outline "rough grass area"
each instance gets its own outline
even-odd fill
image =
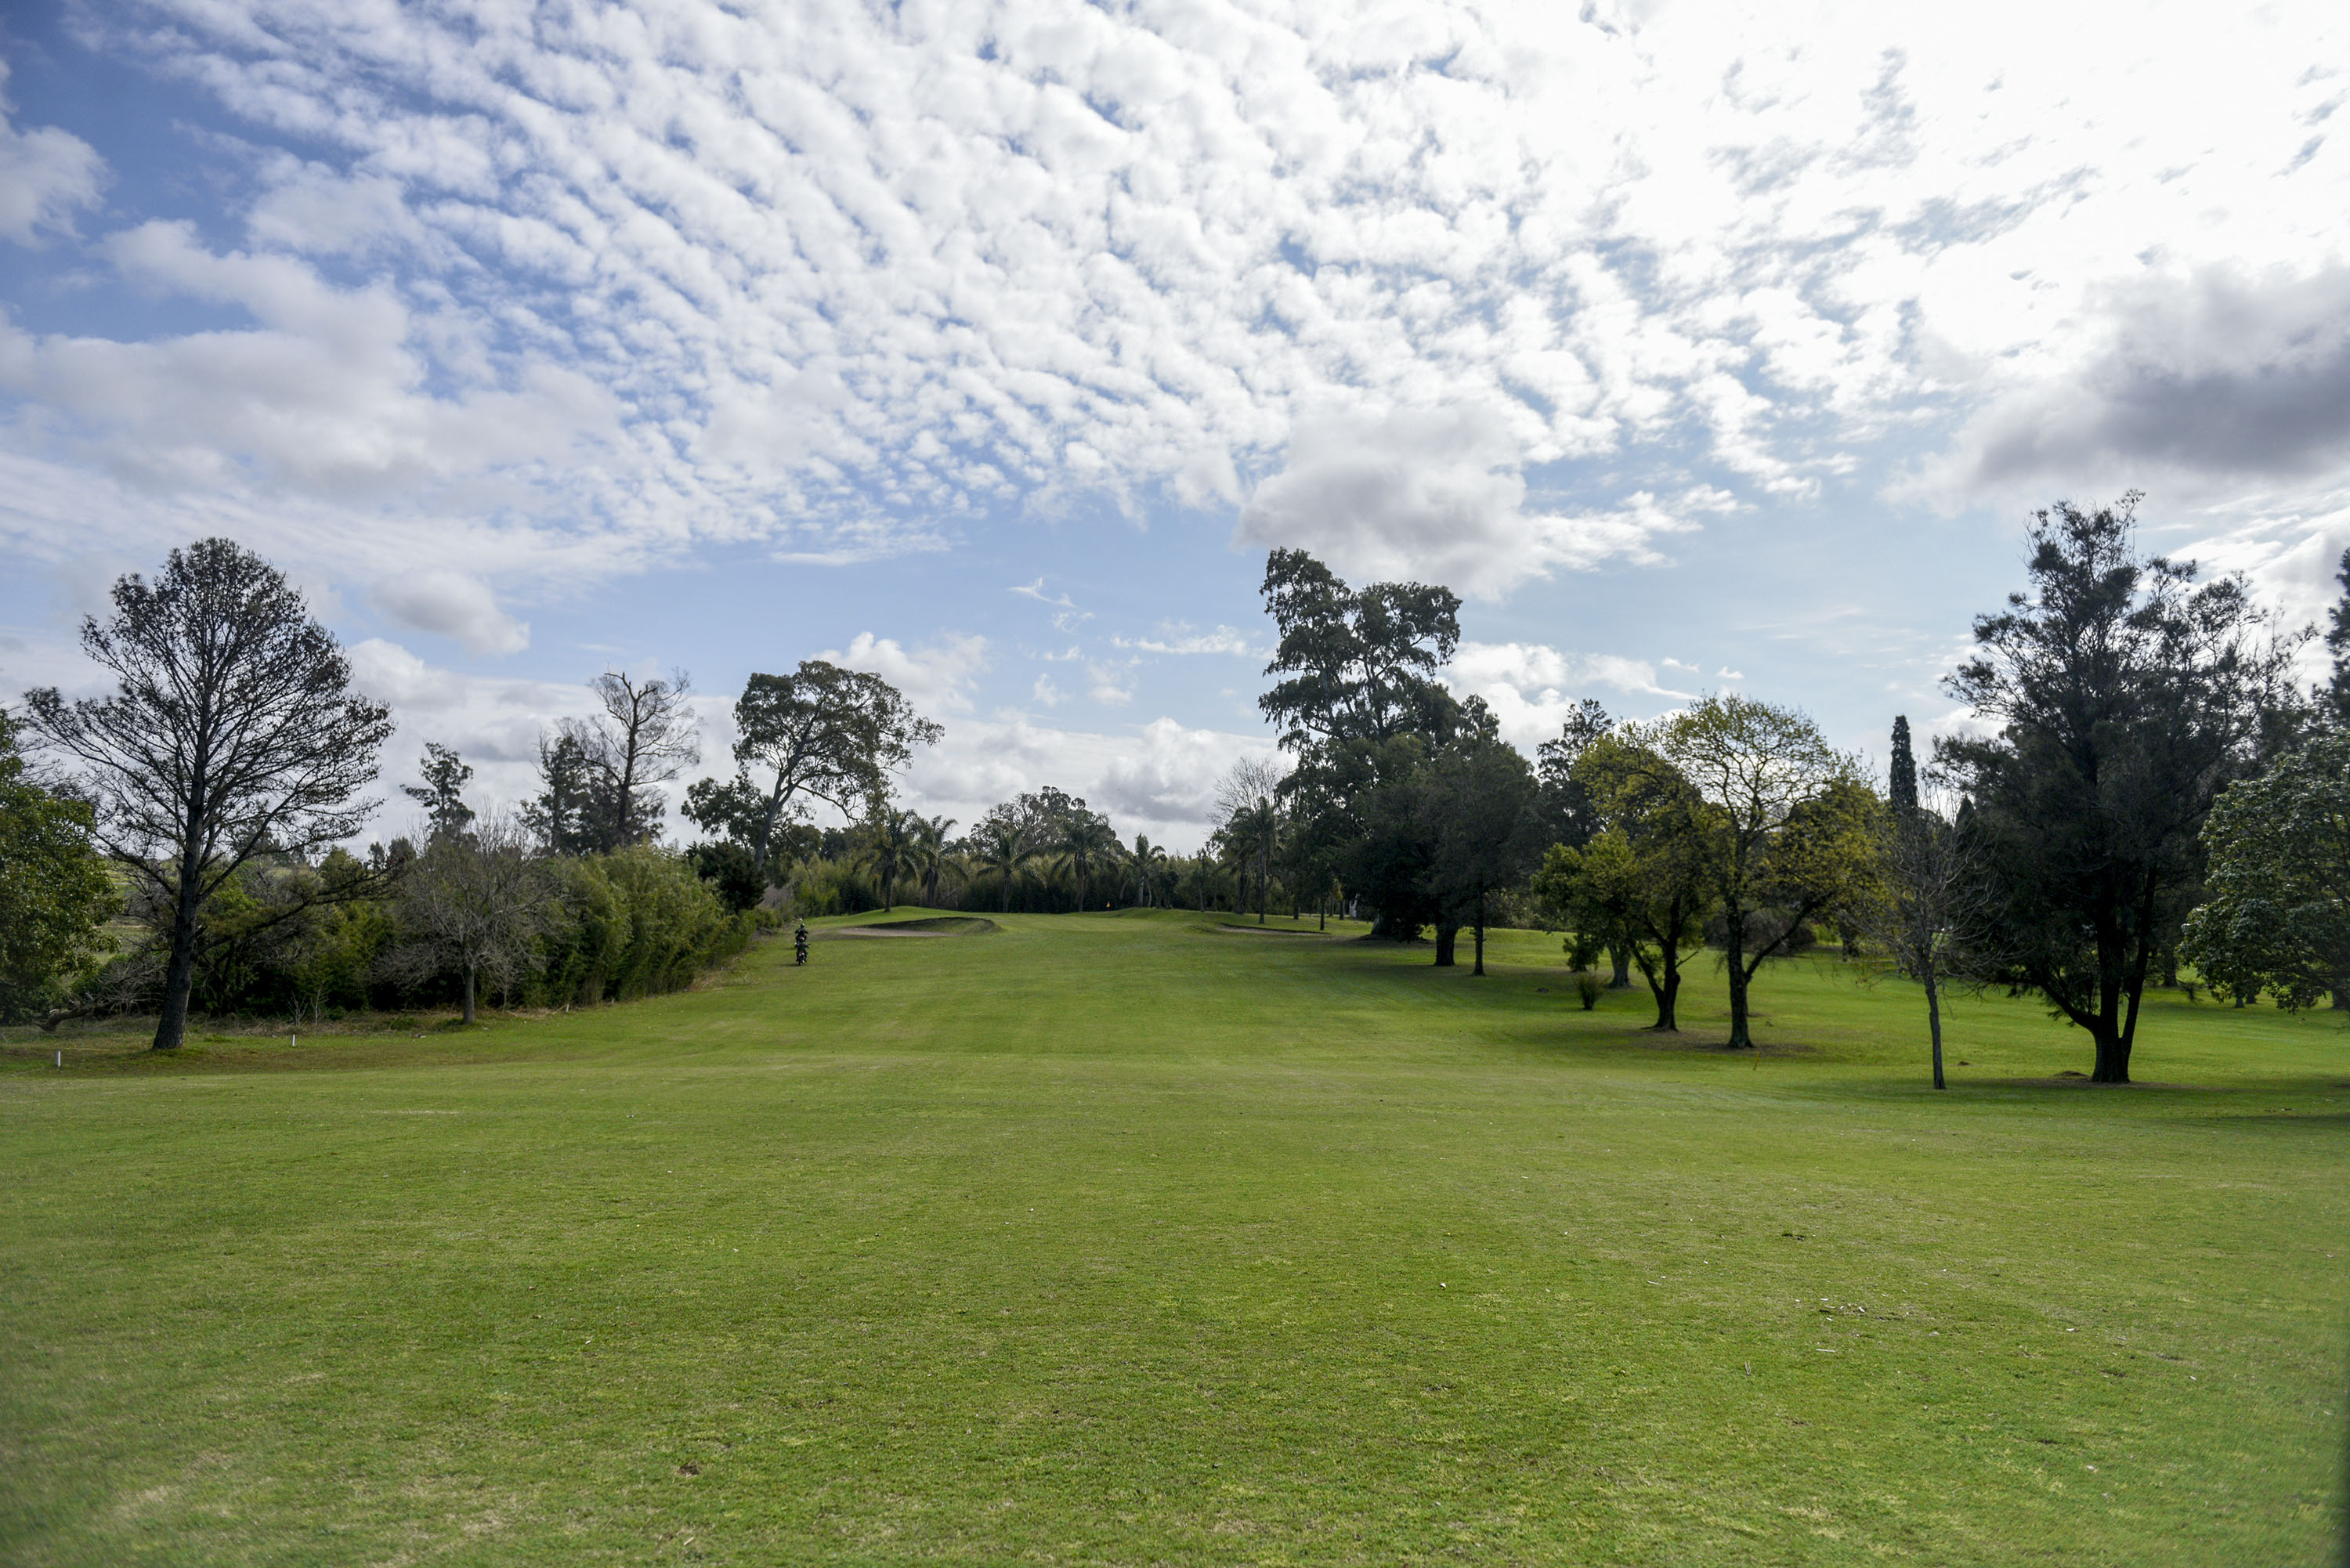
[[[0,1557],[12,1563],[1381,1563],[2116,1564],[2317,1563],[2336,1533],[2343,1454],[2350,1037],[2340,1020],[2154,999],[2131,1089],[2086,1089],[2087,1044],[2024,1002],[1961,1000],[1950,1019],[1951,1091],[1928,1089],[1917,992],[1856,987],[1832,958],[1774,965],[1758,984],[1760,1054],[1721,1053],[1721,979],[1700,960],[1679,1040],[1649,1037],[1637,993],[1582,1012],[1551,938],[1501,934],[1489,979],[1429,967],[1427,948],[1253,940],[1189,915],[1003,918],[986,941],[830,941],[796,970],[786,940],[762,944],[714,987],[625,1006],[445,1031],[213,1039],[158,1064],[130,1036],[11,1037],[0,1089],[9,1179],[0,1199]]]

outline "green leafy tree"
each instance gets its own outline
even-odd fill
[[[1001,880],[1001,911],[1009,912],[1013,883],[1030,873],[1045,852],[1043,846],[1034,840],[1028,826],[1008,815],[992,815],[976,825],[967,842],[966,853],[976,877],[994,876]]]
[[[2266,991],[2288,1010],[2309,1006],[2329,994],[2335,1008],[2350,1006],[2350,732],[2333,729],[2281,759],[2265,775],[2232,784],[2216,802],[2201,832],[2211,858],[2207,881],[2212,898],[2188,917],[2181,952],[2209,981],[2242,996]]]
[[[425,809],[432,838],[463,834],[476,815],[462,798],[463,788],[474,774],[455,751],[436,742],[427,742],[420,766],[425,784],[403,786],[401,792]]]
[[[122,897],[92,836],[93,814],[86,803],[53,794],[29,779],[18,751],[14,720],[0,710],[0,1021],[47,1016],[54,1011],[68,1011],[70,995],[111,948],[101,929],[121,909]]]
[[[1502,739],[1480,701],[1472,700],[1474,719],[1430,765],[1419,793],[1421,807],[1431,818],[1433,847],[1430,868],[1431,890],[1440,906],[1473,929],[1472,975],[1482,976],[1488,901],[1495,892],[1522,883],[1540,850],[1536,781],[1526,759]]]
[[[2136,555],[2133,493],[2116,505],[2087,513],[2064,503],[2038,514],[2031,535],[2030,590],[1973,625],[1980,652],[1947,682],[1996,733],[1941,741],[1937,753],[1981,818],[1988,874],[2001,893],[1999,919],[2009,975],[2091,1036],[2095,1082],[2127,1083],[2140,1002],[2151,961],[2173,939],[2202,881],[2202,825],[2221,788],[2253,772],[2287,693],[2288,656],[2237,578],[2195,586],[2195,566]]]
[[[1280,638],[1265,673],[1281,678],[1259,704],[1296,763],[1281,784],[1280,798],[1289,832],[1305,836],[1314,858],[1372,909],[1376,934],[1408,940],[1434,917],[1427,884],[1434,845],[1421,829],[1410,775],[1450,738],[1459,721],[1460,706],[1435,675],[1457,647],[1459,598],[1444,587],[1408,583],[1378,583],[1354,590],[1305,551],[1276,549],[1268,557],[1262,595]],[[1440,925],[1440,957],[1450,957],[1445,929]]]
[[[95,803],[93,834],[156,909],[168,954],[154,1049],[172,1050],[183,1042],[196,964],[207,942],[201,911],[257,855],[302,856],[356,835],[378,803],[359,798],[391,729],[388,710],[350,690],[350,669],[338,644],[277,569],[227,539],[213,538],[172,553],[154,584],[130,574],[113,585],[111,616],[84,619],[82,650],[118,679],[114,696],[69,701],[51,688],[27,694],[27,729],[80,769],[82,787]]]
[[[899,879],[911,872],[916,865],[921,819],[912,812],[878,803],[868,815],[859,862],[874,873],[880,890],[885,912],[894,908],[894,890]]]
[[[541,791],[521,811],[521,820],[536,839],[544,854],[574,856],[594,847],[595,767],[577,735],[560,731],[539,736],[537,767]]]
[[[1711,838],[1705,805],[1679,771],[1633,732],[1601,737],[1584,748],[1575,768],[1596,831],[1579,847],[1557,844],[1548,850],[1534,880],[1536,892],[1557,907],[1577,933],[1604,933],[1638,967],[1650,988],[1659,1012],[1653,1030],[1677,1033],[1677,1002],[1682,981],[1682,954],[1701,943],[1705,916],[1713,902],[1713,870],[1709,853]]]
[[[950,846],[949,835],[957,823],[942,815],[918,819],[910,857],[910,868],[921,879],[925,903],[932,908],[938,907],[941,877],[953,869],[955,863]]]
[[[1812,720],[1800,711],[1733,694],[1704,697],[1659,728],[1654,748],[1679,772],[1705,806],[1698,826],[1724,924],[1731,1011],[1730,1048],[1752,1048],[1748,998],[1752,979],[1764,961],[1780,950],[1813,917],[1853,898],[1870,865],[1873,794],[1861,781],[1857,760],[1831,747]],[[1754,942],[1750,917],[1771,913],[1773,932]]]
[[[1121,852],[1117,834],[1106,819],[1093,813],[1071,814],[1060,826],[1057,848],[1066,857],[1076,879],[1078,906],[1082,909],[1087,906],[1092,871],[1114,863]]]
[[[762,871],[769,863],[777,830],[814,800],[849,815],[859,802],[888,798],[891,774],[908,763],[914,746],[933,743],[942,732],[939,725],[918,715],[899,691],[879,677],[810,659],[788,675],[753,674],[734,707],[736,777],[724,784],[704,783],[689,793],[688,815],[709,829],[733,832],[746,839]]]

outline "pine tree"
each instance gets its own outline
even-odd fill
[[[463,834],[476,815],[462,799],[462,790],[474,772],[455,751],[436,742],[426,742],[421,766],[425,786],[402,786],[402,793],[425,808],[432,826],[432,836],[435,839]]]
[[[1916,769],[1908,724],[1905,716],[1896,716],[1892,732],[1892,754],[1889,772],[1889,802],[1896,814],[1904,818],[1915,815],[1918,804]]]

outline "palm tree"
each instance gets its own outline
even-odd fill
[[[894,886],[899,876],[911,870],[915,865],[921,821],[914,813],[879,805],[869,820],[861,860],[873,869],[880,885],[885,912],[893,908]]]
[[[1131,854],[1138,903],[1149,907],[1159,876],[1167,860],[1167,855],[1162,847],[1152,846],[1145,836],[1138,835]]]
[[[1078,879],[1077,900],[1080,910],[1087,907],[1090,869],[1095,864],[1109,860],[1119,852],[1117,838],[1106,820],[1091,815],[1073,815],[1064,826],[1059,846]]]
[[[1023,874],[1043,855],[1042,847],[1031,842],[1026,829],[1019,824],[1001,819],[989,819],[978,824],[969,840],[969,855],[974,872],[980,875],[999,875],[1002,878],[1002,911],[1008,913],[1010,888],[1015,877]]]
[[[941,871],[952,869],[955,864],[947,848],[948,834],[957,823],[941,815],[926,819],[914,817],[913,837],[909,858],[909,868],[922,877],[925,905],[937,908],[939,878]]]

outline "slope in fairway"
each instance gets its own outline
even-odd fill
[[[2348,1044],[2339,1019],[2153,1002],[2136,1070],[2159,1085],[2096,1092],[2050,1080],[2088,1049],[2026,1002],[1960,1002],[1952,1020],[1953,1091],[1926,1089],[1916,992],[1856,988],[1831,960],[1765,971],[1761,1056],[1719,1054],[1721,981],[1698,963],[1681,1043],[1655,1042],[1634,994],[1581,1012],[1546,937],[1503,933],[1491,978],[1428,968],[1426,949],[1248,935],[1168,914],[1000,919],[994,932],[819,942],[806,970],[771,942],[704,992],[452,1034],[210,1043],[191,1061],[154,1065],[124,1037],[12,1049],[0,1086],[10,1176],[0,1214],[10,1296],[0,1342],[0,1556],[14,1563],[795,1562],[821,1561],[2211,1563],[2317,1562],[2339,1525]]]

